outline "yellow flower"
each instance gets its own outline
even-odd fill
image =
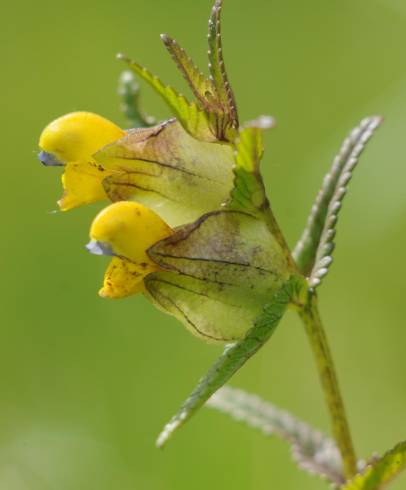
[[[100,148],[121,138],[125,135],[124,131],[108,120],[96,114],[87,112],[75,112],[63,116],[55,120],[44,129],[40,137],[39,145],[41,149],[39,157],[44,165],[54,166],[65,165],[65,171],[62,177],[62,182],[65,193],[58,203],[62,210],[68,210],[82,204],[92,203],[107,198],[102,182],[107,176],[106,169],[94,160],[93,156]]]
[[[91,226],[88,250],[93,254],[112,256],[112,260],[105,274],[103,287],[99,293],[102,297],[120,298],[141,292],[159,308],[175,316],[195,335],[211,342],[225,342],[237,340],[243,337],[276,289],[289,277],[290,272],[279,246],[263,221],[238,210],[219,210],[202,216],[195,222],[172,229],[153,211],[139,203],[124,201],[112,204],[99,213]]]
[[[147,253],[149,247],[173,233],[172,229],[155,213],[139,203],[122,201],[111,205],[100,212],[93,221],[90,232],[91,242],[86,246],[90,252],[99,255],[112,255],[113,258],[106,272],[103,287],[99,292],[101,297],[119,298],[144,291],[144,279],[148,274],[160,270],[159,266],[151,260]]]

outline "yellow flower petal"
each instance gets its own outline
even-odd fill
[[[115,255],[105,275],[104,286],[100,292],[101,296],[115,298],[124,297],[142,291],[144,287],[143,280],[149,273],[162,270],[149,256],[147,252],[152,245],[171,235],[173,231],[155,212],[136,202],[121,201],[113,204],[101,211],[94,220],[90,231],[93,247],[89,247],[89,251],[94,249],[94,243],[102,244],[95,253],[100,253],[100,250],[109,250],[108,255]]]
[[[51,122],[43,131],[40,137],[39,146],[45,151],[54,155],[59,160],[65,163],[72,162],[79,162],[88,161],[100,148],[121,138],[125,135],[124,131],[113,123],[106,119],[96,114],[88,112],[73,112],[65,115]]]
[[[111,175],[111,172],[107,174],[102,168],[98,168],[93,162],[85,162],[81,163],[70,163],[66,165],[65,170],[61,180],[65,191],[62,197],[58,202],[60,208],[63,212],[84,204],[89,204],[100,200],[107,199],[106,194],[102,185],[102,181],[107,175]]]
[[[82,205],[108,198],[101,182],[108,176],[115,173],[111,170],[107,172],[102,165],[94,160],[93,155],[103,147],[123,137],[126,133],[116,125],[104,118],[96,114],[85,112],[74,112],[61,117],[49,124],[42,132],[39,143],[40,148],[53,160],[65,164],[65,174],[61,177],[65,193],[58,203],[62,210],[67,210]]]
[[[139,267],[131,262],[114,256],[105,274],[103,287],[100,289],[99,294],[101,297],[114,298],[121,298],[144,291],[144,274],[139,271]]]

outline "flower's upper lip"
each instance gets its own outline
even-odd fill
[[[64,166],[64,163],[60,161],[56,158],[54,154],[47,152],[43,150],[39,152],[38,157],[42,164],[46,166]]]
[[[97,255],[102,255],[113,256],[115,255],[112,249],[111,245],[105,242],[95,240],[91,240],[85,247],[91,253]]]

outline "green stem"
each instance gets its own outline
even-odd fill
[[[346,479],[353,477],[357,471],[357,461],[353,446],[349,427],[345,411],[331,354],[326,336],[319,313],[317,305],[317,298],[315,294],[310,293],[306,304],[300,308],[299,313],[305,325],[307,334],[314,354],[323,390],[330,414],[332,425],[333,433],[342,457]]]

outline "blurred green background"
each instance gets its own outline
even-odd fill
[[[206,27],[211,0],[122,0],[18,1],[3,3],[0,35],[1,79],[2,189],[0,391],[0,490],[119,490],[246,489],[319,490],[327,485],[297,470],[284,443],[260,435],[218,413],[203,409],[163,452],[153,447],[156,435],[220,351],[195,339],[174,320],[157,311],[141,296],[119,301],[101,300],[97,295],[107,260],[88,255],[84,249],[90,221],[102,205],[53,214],[60,193],[59,170],[42,168],[36,158],[38,137],[43,127],[55,117],[74,110],[92,110],[122,124],[115,84],[122,68],[114,53],[126,52],[186,92],[185,84],[157,36],[164,31],[176,37],[202,67],[206,65]],[[334,266],[321,291],[321,306],[340,377],[359,455],[384,451],[406,436],[405,278],[406,152],[406,3],[401,0],[227,0],[225,5],[223,34],[226,59],[243,120],[266,112],[275,116],[279,125],[267,135],[263,167],[274,210],[291,245],[298,238],[321,180],[344,136],[363,116],[379,113],[387,119],[364,154],[342,213]],[[292,313],[285,318],[270,343],[232,380],[232,384],[253,391],[328,431],[328,421],[313,363],[301,325]],[[147,88],[143,94],[144,108],[160,117],[169,116],[160,100]],[[406,478],[398,480],[392,489],[405,489]]]

